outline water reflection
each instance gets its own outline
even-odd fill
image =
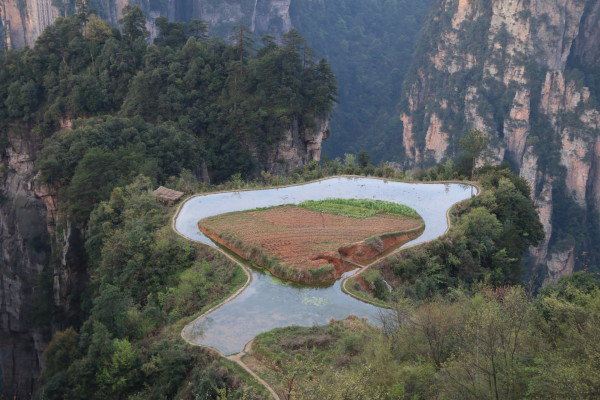
[[[211,347],[226,355],[240,352],[246,343],[259,334],[276,328],[294,325],[308,326],[325,324],[332,319],[343,319],[350,315],[366,318],[374,324],[379,323],[380,309],[352,298],[341,291],[340,281],[328,288],[316,288],[300,287],[283,283],[269,275],[252,270],[252,281],[247,288],[234,299],[186,326],[184,336],[196,344]],[[176,231],[192,240],[217,247],[197,229],[197,222],[201,219],[229,212],[288,204],[297,204],[304,201],[337,198],[374,199],[402,203],[414,208],[424,219],[426,227],[422,235],[407,245],[429,241],[443,234],[447,228],[446,212],[453,204],[471,197],[472,186],[461,184],[423,184],[394,182],[371,178],[336,177],[302,185],[272,189],[218,193],[194,197],[185,202],[175,222]]]

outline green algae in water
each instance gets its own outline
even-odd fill
[[[329,304],[329,302],[326,298],[315,296],[306,296],[302,298],[302,302],[304,305],[308,305],[317,307],[321,307],[325,306]]]

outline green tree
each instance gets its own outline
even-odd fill
[[[361,150],[358,155],[358,163],[360,167],[364,169],[364,168],[368,167],[371,163],[370,157],[368,153],[365,150]]]
[[[471,130],[461,137],[459,144],[468,163],[471,179],[473,178],[476,165],[477,165],[477,160],[483,155],[489,144],[489,136],[478,130]]]
[[[149,34],[146,28],[146,19],[140,7],[136,5],[134,6],[128,5],[123,8],[123,16],[119,23],[121,24],[123,36],[130,43],[134,43],[141,40],[145,40]]]

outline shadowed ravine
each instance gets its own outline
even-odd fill
[[[351,315],[367,319],[374,324],[378,323],[381,309],[351,297],[341,290],[341,284],[350,273],[330,287],[324,288],[299,287],[287,284],[259,271],[245,268],[250,280],[241,290],[224,302],[187,325],[182,332],[182,337],[191,344],[212,348],[226,357],[242,352],[246,344],[259,334],[279,327],[324,325],[333,319],[343,319]],[[335,177],[300,185],[269,189],[216,193],[192,197],[182,205],[174,221],[174,227],[177,232],[188,239],[220,249],[198,229],[198,220],[225,213],[286,204],[297,204],[304,201],[337,198],[375,199],[405,204],[415,209],[422,217],[425,223],[425,230],[421,236],[406,244],[402,248],[432,240],[444,234],[448,227],[447,212],[455,204],[471,197],[475,191],[471,185],[455,183],[404,183],[372,178],[350,177]]]

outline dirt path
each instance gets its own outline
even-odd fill
[[[247,343],[243,351],[237,354],[227,357],[230,360],[237,363],[239,365],[252,376],[268,390],[272,397],[276,400],[281,400],[280,396],[275,392],[273,388],[242,361],[243,357],[251,352],[252,347],[254,339]]]

